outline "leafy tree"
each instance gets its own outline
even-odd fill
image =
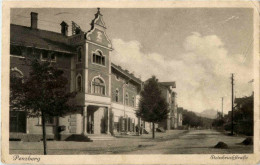
[[[198,127],[210,128],[211,126],[211,124],[213,120],[208,118],[198,116],[197,114],[191,111],[185,110],[183,112],[183,125],[185,125],[193,127],[197,127],[200,126]]]
[[[187,125],[192,127],[197,126],[198,126],[198,117],[194,112],[185,110],[183,112],[183,125]]]
[[[17,110],[21,109],[21,105],[19,101],[22,100],[23,95],[22,90],[23,77],[18,76],[14,74],[13,75],[11,71],[10,78],[10,109],[13,110]]]
[[[41,62],[36,59],[32,59],[34,60],[29,60],[29,64],[31,72],[28,78],[23,80],[14,76],[10,76],[10,109],[18,109],[26,111],[28,117],[41,117],[42,125],[43,142],[44,150],[44,155],[48,154],[47,153],[46,136],[46,131],[45,124],[47,119],[53,117],[62,116],[75,108],[69,101],[71,98],[75,97],[75,93],[71,93],[67,91],[67,79],[63,75],[63,71],[57,68],[50,62]]]
[[[242,133],[248,135],[253,135],[253,128],[254,122],[253,117],[254,117],[253,113],[254,109],[254,99],[253,94],[250,96],[249,96],[241,98],[237,98],[235,101],[236,104],[234,112],[234,117],[235,129],[237,133]]]
[[[212,125],[214,127],[223,127],[225,123],[224,117],[223,117],[221,112],[218,112],[217,114],[217,118],[213,120]]]
[[[153,77],[149,79],[144,83],[144,88],[141,92],[140,97],[139,107],[136,113],[136,115],[142,119],[143,120],[148,122],[152,122],[153,127],[152,130],[153,134],[153,138],[155,138],[155,124],[164,120],[167,119],[168,112],[168,104],[163,96],[162,97],[161,91],[159,87],[158,81],[155,76],[151,76]]]

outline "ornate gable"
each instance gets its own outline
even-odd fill
[[[104,16],[100,13],[100,9],[98,7],[98,10],[96,14],[95,13],[95,17],[92,21],[91,24],[91,28],[86,34],[86,39],[90,41],[107,47],[112,48],[111,42],[107,35],[106,34],[105,29],[106,31],[106,27],[102,17]]]
[[[105,28],[106,28],[105,24],[103,20],[103,18],[101,14],[98,14],[97,18],[95,19],[94,24],[101,26]]]

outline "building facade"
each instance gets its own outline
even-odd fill
[[[169,110],[168,117],[167,119],[161,122],[160,122],[158,126],[163,128],[167,130],[173,129],[177,129],[181,124],[182,126],[182,120],[180,120],[181,112],[177,110],[177,101],[176,97],[177,95],[175,91],[174,92],[174,88],[176,88],[176,83],[174,82],[159,82],[160,87],[162,94],[162,95],[166,100],[169,106]]]
[[[14,24],[10,24],[10,74],[15,74],[16,76],[25,77],[29,76],[30,69],[29,66],[25,65],[23,59],[32,56],[44,61],[50,59],[60,69],[64,70],[64,75],[69,81],[67,88],[69,92],[78,91],[74,101],[78,107],[77,112],[56,118],[48,119],[46,128],[47,138],[65,140],[72,135],[113,134],[124,132],[135,132],[137,127],[141,126],[149,132],[151,127],[149,123],[144,122],[137,118],[135,114],[138,104],[139,94],[142,88],[143,82],[128,71],[111,62],[111,51],[113,50],[111,42],[106,33],[106,26],[99,8],[91,23],[91,29],[87,32],[83,32],[73,21],[72,35],[68,37],[68,24],[64,21],[60,23],[61,29],[61,33],[38,29],[38,13],[31,13],[31,26],[28,27]],[[40,118],[27,118],[25,112],[17,110],[10,110],[10,137],[17,136],[19,132],[25,136],[36,135],[41,135],[42,131]],[[174,94],[168,96],[173,98]]]

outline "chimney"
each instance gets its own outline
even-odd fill
[[[33,29],[37,29],[38,21],[38,13],[32,12],[31,13],[31,28]]]
[[[60,23],[61,27],[61,33],[66,36],[68,35],[68,24],[66,22],[62,21],[61,25]]]

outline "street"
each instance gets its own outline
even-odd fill
[[[151,134],[139,136],[135,136],[127,135],[117,137],[115,140],[107,141],[82,142],[48,141],[47,143],[48,147],[48,154],[54,155],[67,154],[210,154],[249,153],[253,153],[253,146],[251,145],[247,146],[240,144],[246,137],[244,136],[228,136],[214,130],[171,130],[164,133],[156,133],[156,137],[157,138],[153,139]],[[43,154],[42,146],[42,142],[24,142],[10,141],[10,154]],[[225,142],[229,148],[227,149],[217,149],[213,147],[220,141]]]

